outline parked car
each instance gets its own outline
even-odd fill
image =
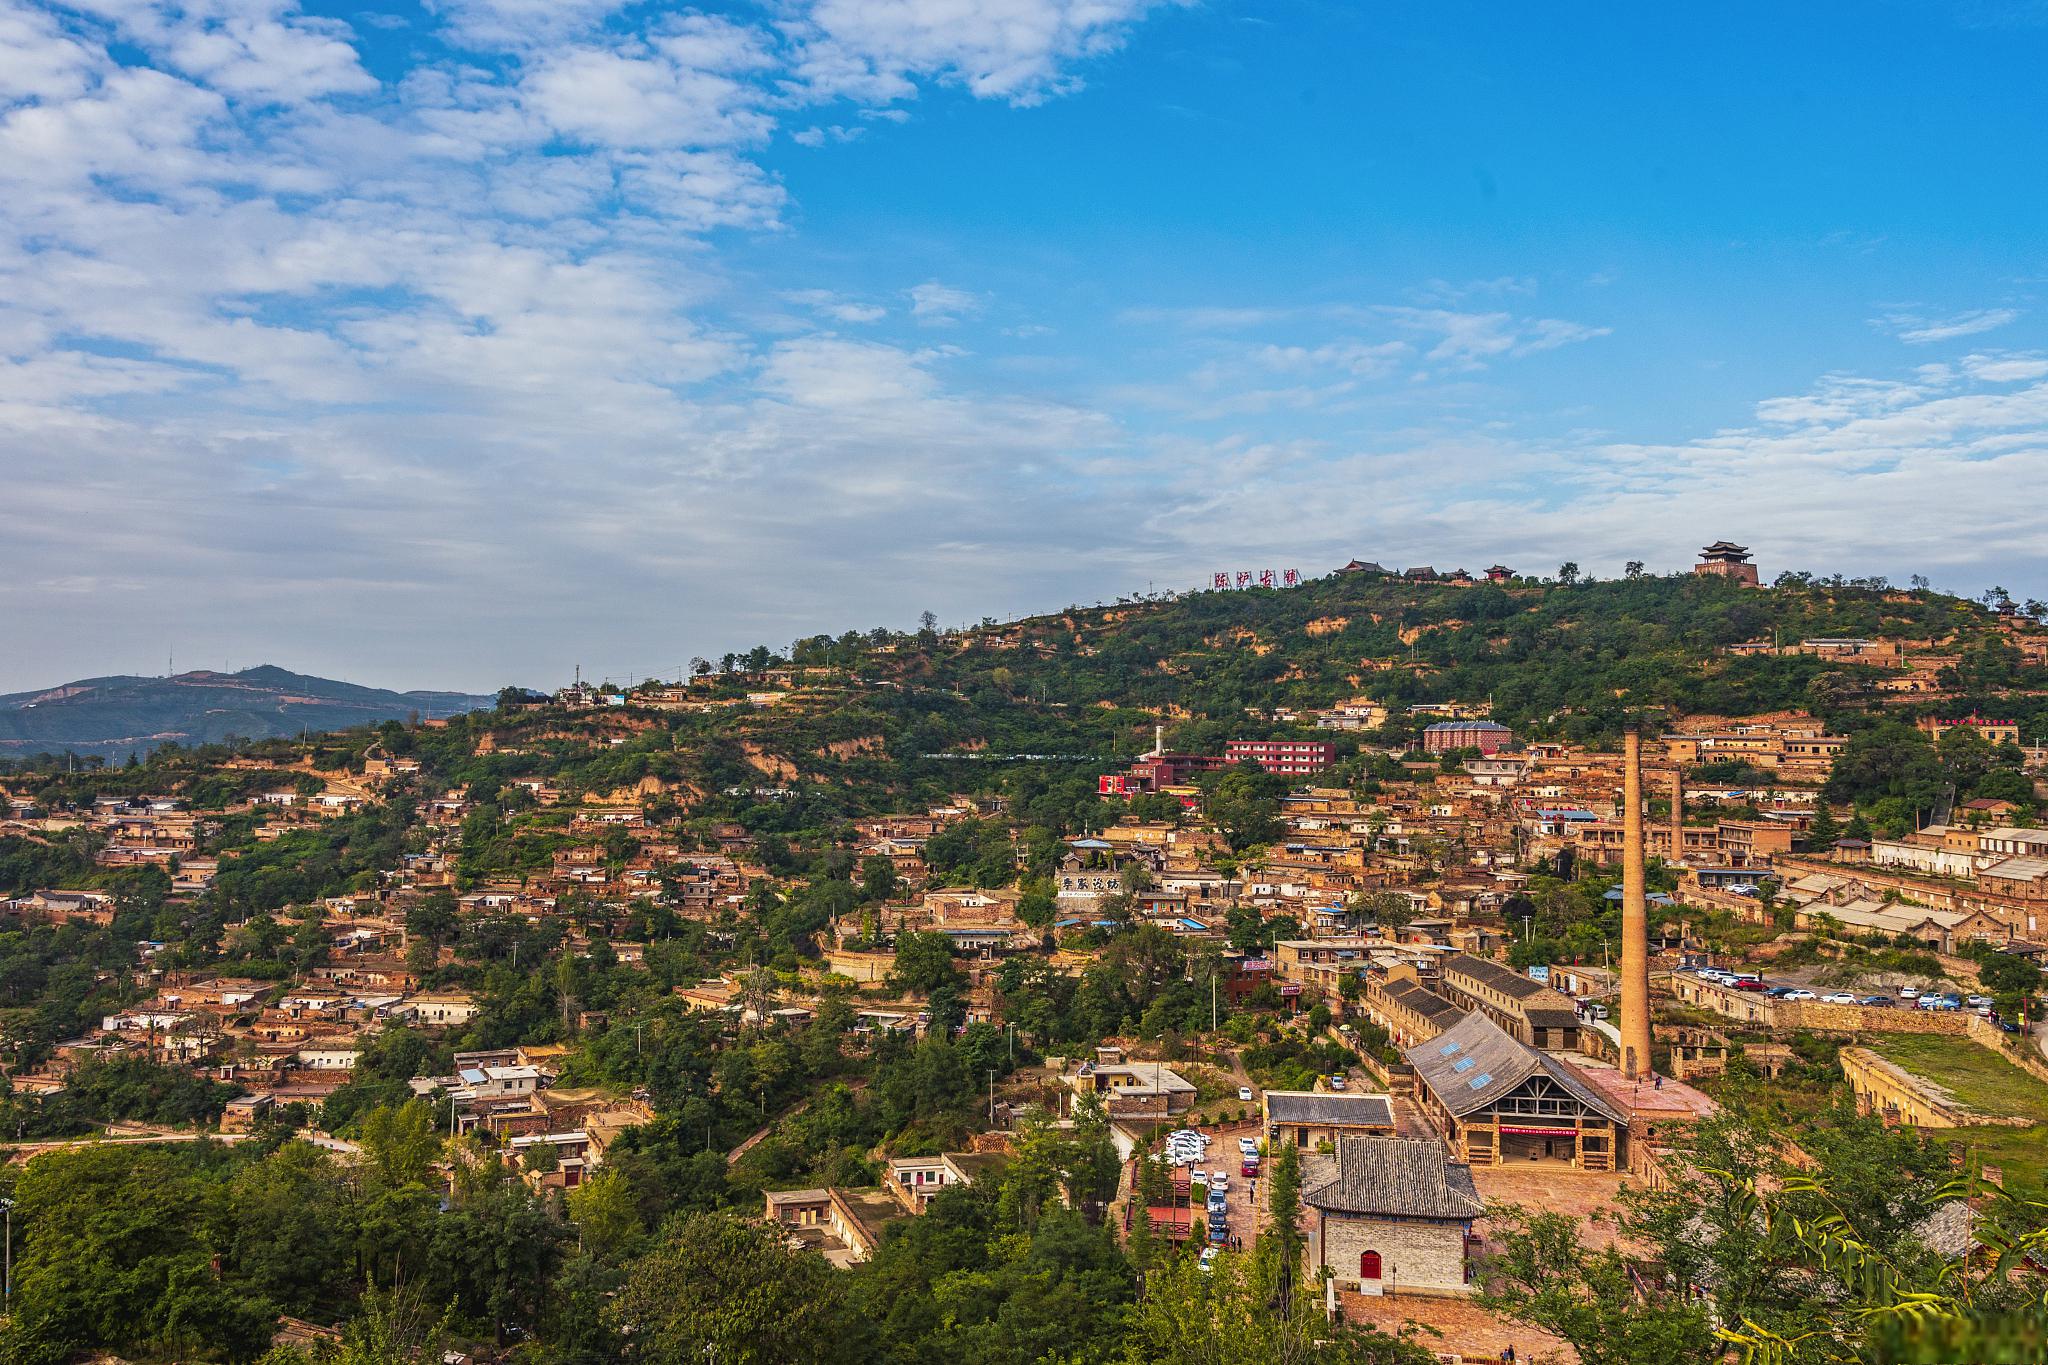
[[[1876,1008],[1889,1008],[1894,1006],[1896,1002],[1889,997],[1882,995],[1869,995],[1859,999],[1857,1003],[1862,1006]]]
[[[1812,991],[1801,988],[1796,988],[1788,991],[1783,998],[1792,1001],[1817,999],[1816,994]]]
[[[1251,1137],[1246,1136],[1238,1138],[1238,1147],[1242,1155],[1258,1155],[1258,1141]]]
[[[1199,1270],[1206,1273],[1212,1270],[1216,1259],[1220,1253],[1219,1247],[1211,1246],[1204,1248],[1198,1260],[1198,1266]]]
[[[2015,1034],[2021,1031],[2018,1021],[2000,1017],[1994,1014],[1992,1018],[1997,1027],[2007,1033]]]
[[[1923,995],[1918,1000],[1917,1007],[1924,1010],[1937,1011],[1949,1011],[1961,1009],[1961,1001],[1954,996],[1936,995]]]
[[[1965,997],[1965,1003],[1973,1008],[1987,1006],[1993,1003],[1992,998],[1981,994],[1970,994]]]
[[[1331,1089],[1337,1091],[1342,1091],[1346,1089],[1347,1083],[1345,1076],[1340,1073],[1333,1073],[1328,1078]]]
[[[1212,1244],[1220,1246],[1228,1240],[1229,1235],[1227,1227],[1219,1220],[1211,1224],[1208,1229],[1208,1239]]]
[[[1900,998],[1906,1000],[1915,1000],[1923,993],[1916,987],[1907,986],[1900,989],[1899,994]]]
[[[1240,1173],[1244,1178],[1256,1180],[1260,1173],[1260,1159],[1255,1155],[1247,1155],[1241,1164]]]
[[[1840,991],[1828,994],[1822,997],[1822,1003],[1837,1004],[1857,1004],[1857,998],[1852,992]]]
[[[1229,1186],[1227,1172],[1219,1169],[1211,1172],[1207,1183],[1211,1191],[1220,1193],[1228,1190]]]
[[[1735,990],[1765,992],[1767,988],[1761,978],[1753,977],[1736,977],[1731,984]]]
[[[1239,1102],[1249,1103],[1254,1101],[1254,1092],[1250,1086],[1240,1086],[1237,1093]]]

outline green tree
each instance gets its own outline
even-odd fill
[[[434,1164],[442,1155],[442,1139],[437,1130],[432,1109],[422,1100],[414,1099],[397,1106],[378,1106],[360,1119],[360,1142],[379,1181],[392,1188],[427,1183]]]
[[[1487,1262],[1483,1305],[1558,1336],[1572,1346],[1583,1365],[1687,1365],[1715,1358],[1714,1330],[1699,1303],[1637,1281],[1624,1257],[1611,1247],[1592,1252],[1582,1244],[1578,1220],[1556,1213],[1532,1211],[1516,1205],[1494,1205],[1488,1214],[1501,1250]]]
[[[233,1178],[229,1192],[231,1226],[228,1263],[234,1278],[252,1292],[294,1316],[317,1317],[340,1308],[351,1295],[356,1211],[343,1174],[329,1154],[307,1142],[291,1141],[264,1159],[248,1165]]]
[[[18,1236],[27,1231],[16,1264],[13,1309],[0,1331],[0,1359],[27,1362],[60,1361],[79,1353],[107,1351],[241,1361],[252,1359],[268,1343],[276,1310],[267,1302],[242,1296],[214,1273],[208,1214],[212,1193],[209,1182],[192,1172],[190,1155],[163,1149],[101,1147],[52,1152],[29,1164],[16,1186],[13,1219]]]
[[[889,857],[877,854],[864,857],[861,867],[862,894],[868,901],[878,903],[890,900],[897,894],[900,882],[894,864]]]
[[[913,930],[898,935],[895,947],[895,960],[891,975],[891,982],[900,989],[928,993],[944,989],[959,989],[962,979],[953,962],[953,942],[946,934]]]
[[[1320,1365],[1429,1365],[1436,1356],[1413,1340],[1392,1336],[1365,1326],[1329,1322],[1315,1294],[1290,1295],[1284,1286],[1288,1276],[1282,1253],[1270,1241],[1261,1241],[1250,1254],[1220,1254],[1205,1271],[1191,1255],[1173,1259],[1149,1276],[1145,1298],[1132,1312],[1119,1360],[1120,1365]]]
[[[602,1264],[619,1264],[632,1256],[643,1239],[644,1229],[628,1176],[617,1168],[604,1167],[588,1177],[565,1197],[569,1213],[587,1252]]]
[[[621,1358],[653,1365],[698,1365],[713,1359],[724,1365],[823,1365],[847,1358],[842,1286],[821,1257],[790,1249],[781,1233],[722,1214],[700,1214],[681,1221],[660,1246],[633,1263],[608,1316],[619,1336]]]
[[[1306,1243],[1300,1227],[1302,1209],[1299,1156],[1293,1145],[1281,1144],[1275,1154],[1268,1190],[1268,1206],[1271,1219],[1270,1240],[1278,1256],[1276,1288],[1284,1313],[1288,1312],[1302,1264]]]

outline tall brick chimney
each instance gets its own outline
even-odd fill
[[[1686,785],[1682,766],[1674,764],[1671,774],[1670,805],[1671,845],[1669,863],[1674,866],[1684,863],[1684,812]]]
[[[1630,1079],[1646,1079],[1651,1073],[1648,972],[1647,913],[1640,731],[1630,724],[1624,736],[1624,779],[1623,918],[1621,964],[1621,1071]]]

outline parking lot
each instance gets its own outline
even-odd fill
[[[1195,1211],[1207,1227],[1206,1188],[1213,1173],[1220,1172],[1224,1175],[1225,1225],[1233,1241],[1225,1245],[1252,1246],[1264,1221],[1262,1179],[1243,1176],[1239,1138],[1249,1138],[1256,1142],[1260,1134],[1258,1121],[1205,1125],[1192,1129],[1210,1139],[1203,1156],[1191,1165],[1174,1169],[1176,1192],[1186,1198],[1192,1185],[1200,1185],[1201,1191],[1193,1194]]]
[[[1860,1005],[1872,1008],[1944,1008],[1988,1012],[1991,1000],[1948,981],[1885,972],[1867,973],[1845,981],[1838,969],[1826,964],[1812,964],[1781,971],[1760,972],[1747,968],[1703,969],[1690,973],[1724,986],[1754,992],[1770,999]],[[1942,1002],[1939,1006],[1922,1006],[1921,1000],[1930,996]],[[1752,979],[1755,985],[1742,985],[1741,977]],[[1682,967],[1677,974],[1689,974]]]

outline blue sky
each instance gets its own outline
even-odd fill
[[[2038,173],[2048,145],[2048,4],[1998,3],[1673,7],[1081,0],[794,0],[699,9],[598,0],[460,0],[367,6],[273,0],[0,0],[0,678],[4,689],[105,672],[268,662],[385,685],[478,687],[672,671],[694,656],[850,627],[997,616],[1204,582],[1219,567],[1326,569],[1355,554],[1405,564],[1681,568],[1704,540],[1745,540],[1763,564],[2048,596],[2048,518],[2025,510],[2048,478],[2048,193]]]

